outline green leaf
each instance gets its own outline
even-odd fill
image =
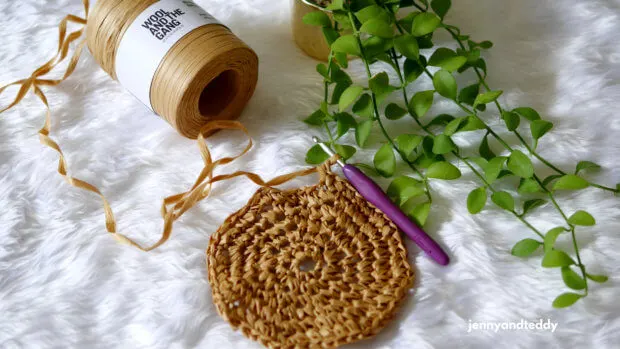
[[[495,101],[503,94],[503,91],[488,91],[490,92],[483,93],[478,95],[475,100],[474,105],[474,106],[483,105],[494,102]]]
[[[428,12],[423,12],[414,17],[412,27],[411,34],[417,37],[423,36],[432,33],[441,23],[441,19],[436,15],[432,13]]]
[[[536,208],[541,206],[545,204],[546,202],[545,200],[539,199],[534,199],[526,201],[523,205],[523,211],[522,215],[524,216],[525,215]]]
[[[444,130],[444,134],[448,136],[452,136],[454,134],[458,132],[461,125],[463,123],[466,121],[466,117],[460,117],[462,118],[457,118],[449,122],[446,126]]]
[[[401,176],[394,179],[388,187],[387,194],[397,205],[401,205],[410,199],[416,197],[423,195],[425,192],[425,188],[423,184],[419,181],[413,178],[405,176]]]
[[[553,307],[556,308],[563,308],[571,306],[581,298],[582,298],[582,295],[574,293],[567,292],[562,294],[556,298],[553,302]]]
[[[522,152],[518,150],[514,150],[511,154],[508,160],[507,166],[510,171],[516,175],[523,178],[531,178],[534,173],[534,169],[531,161],[529,157]]]
[[[331,27],[332,23],[330,19],[324,12],[320,11],[316,11],[308,13],[304,16],[302,20],[304,24],[323,27]]]
[[[427,177],[432,178],[446,180],[452,180],[457,179],[461,177],[461,171],[456,167],[450,163],[445,161],[439,162],[434,163],[428,168],[427,173]]]
[[[404,63],[404,71],[405,77],[407,82],[412,82],[416,80],[424,71],[424,67],[421,65],[415,60],[410,59],[406,59]]]
[[[542,243],[536,240],[528,238],[520,241],[512,248],[511,253],[514,256],[521,257],[523,258],[528,257],[534,253],[542,244]]]
[[[354,14],[362,24],[372,19],[379,19],[388,22],[390,21],[390,15],[381,7],[377,5],[373,5],[365,7]]]
[[[608,277],[604,275],[595,275],[586,273],[586,277],[591,280],[598,283],[603,283],[607,281],[608,281]]]
[[[509,170],[502,170],[499,175],[498,178],[499,179],[513,175]]]
[[[448,124],[455,119],[453,116],[446,114],[440,114],[432,119],[426,126],[429,127],[438,125],[443,126]]]
[[[527,107],[523,107],[521,108],[517,108],[512,111],[514,112],[521,116],[530,121],[534,121],[542,119],[540,117],[540,116],[537,111],[531,108]]]
[[[513,131],[517,129],[519,127],[520,123],[520,119],[519,115],[513,112],[503,112],[502,114],[502,118],[504,121],[509,131]]]
[[[398,21],[398,22],[402,28],[404,28],[407,33],[411,33],[411,30],[413,25],[413,21],[415,17],[421,13],[422,12],[411,12],[399,20]]]
[[[428,155],[435,155],[432,150],[434,145],[434,136],[433,136],[428,135],[424,137],[422,144],[423,151]]]
[[[576,167],[575,175],[576,174],[580,174],[578,173],[584,170],[590,170],[588,169],[596,170],[601,168],[601,166],[593,162],[589,161],[580,161]]]
[[[507,192],[503,191],[499,191],[492,194],[491,198],[494,203],[498,206],[508,211],[514,211],[515,203],[513,198],[511,194]]]
[[[461,103],[468,105],[473,105],[477,96],[478,96],[480,88],[480,84],[473,84],[462,89],[459,94],[458,101]]]
[[[539,185],[537,181],[531,178],[521,178],[521,180],[518,189],[519,194],[530,194],[537,193],[541,191],[541,187]]]
[[[573,270],[572,270],[570,266],[564,266],[561,270],[563,280],[566,286],[572,289],[576,290],[580,290],[585,289],[586,285],[585,280],[578,274]]]
[[[335,51],[334,56],[338,64],[342,67],[346,69],[348,66],[348,56],[346,53],[340,52],[336,52]]]
[[[340,35],[338,31],[337,32],[334,28],[328,27],[323,27],[322,30],[325,40],[330,47],[333,43]]]
[[[374,157],[373,163],[375,167],[381,176],[386,177],[390,177],[394,174],[396,166],[396,161],[394,153],[392,148],[390,144],[386,143],[378,150]]]
[[[373,118],[373,112],[372,99],[369,94],[363,94],[353,106],[352,111],[357,115],[367,118]]]
[[[352,85],[347,88],[342,94],[339,101],[339,109],[341,112],[343,111],[356,101],[363,91],[362,87],[358,85]]]
[[[350,1],[345,1],[349,6],[350,11],[354,13],[355,13],[368,6],[374,5],[374,4],[378,2],[374,0],[348,0]],[[380,3],[387,5],[394,3],[396,3],[396,0],[387,0],[383,2]]]
[[[386,72],[382,72],[373,76],[369,81],[369,86],[375,95],[378,103],[380,105],[383,100],[388,95],[396,89],[389,85],[389,78]]]
[[[432,40],[432,36],[433,34],[432,33],[425,36],[419,37],[417,39],[420,49],[429,49],[434,47],[435,45]],[[422,55],[421,58],[423,57]]]
[[[332,0],[331,3],[325,8],[328,10],[334,11],[335,10],[344,10],[344,0]]]
[[[332,94],[331,104],[338,104],[339,101],[343,93],[347,88],[351,86],[351,82],[340,82],[336,84],[336,86],[333,91]]]
[[[479,46],[480,47],[484,49],[489,49],[493,47],[493,43],[492,42],[487,40],[480,43]]]
[[[401,118],[405,115],[407,114],[407,110],[394,103],[390,103],[386,108],[385,113],[386,117],[390,120],[397,120]]]
[[[462,56],[457,55],[457,53],[450,49],[446,48],[438,48],[432,55],[429,60],[428,64],[431,66],[439,67],[450,72],[456,71],[461,67],[467,62],[467,58]]]
[[[424,203],[419,205],[418,205],[412,210],[410,214],[409,213],[410,218],[414,219],[417,224],[419,227],[423,227],[425,224],[428,218],[430,212],[431,204],[432,203]]]
[[[392,38],[394,33],[394,29],[390,23],[382,19],[378,18],[374,18],[369,20],[362,25],[360,29],[361,32],[377,36],[383,38]]]
[[[452,100],[455,100],[457,96],[457,85],[456,81],[454,77],[451,73],[446,70],[441,70],[436,72],[433,78],[433,83],[434,87],[438,93],[442,96]]]
[[[351,25],[350,20],[346,11],[332,11],[332,16],[335,22],[339,25],[340,29],[352,29]],[[341,3],[343,1],[337,0]],[[331,7],[331,5],[327,7],[327,8]]]
[[[485,167],[488,165],[488,161],[485,159],[481,157],[471,157],[467,159],[475,163],[480,169],[484,171]]]
[[[507,159],[506,157],[497,157],[490,159],[484,169],[487,182],[491,185],[497,179]]]
[[[331,75],[331,79],[334,81],[338,83],[345,83],[348,85],[347,86],[352,84],[352,80],[350,76],[337,65],[332,65]]]
[[[334,148],[339,155],[345,160],[347,160],[353,156],[356,152],[356,148],[351,146],[347,145],[334,144]]]
[[[412,35],[404,34],[406,35],[399,36],[394,39],[394,46],[398,52],[399,52],[404,56],[409,59],[413,60],[417,60],[419,56],[419,47],[416,38]]]
[[[473,115],[469,115],[471,116],[466,117],[466,121],[464,125],[460,128],[459,132],[474,131],[479,130],[486,129],[486,124],[480,120],[477,116]]]
[[[396,139],[396,143],[400,152],[404,154],[408,158],[413,152],[421,143],[423,138],[419,135],[407,134],[401,134]]]
[[[478,59],[480,59],[481,54],[481,50],[475,49],[471,51],[466,51],[461,49],[457,49],[457,54],[466,57],[468,65],[475,63]],[[460,67],[462,68],[458,68],[460,73],[464,67]]]
[[[551,250],[546,252],[543,258],[542,262],[542,266],[547,268],[562,267],[570,265],[575,264],[573,260],[569,255],[564,252],[560,250]]]
[[[578,190],[583,189],[589,187],[589,182],[584,179],[578,176],[574,175],[564,175],[554,183],[553,190]]]
[[[451,6],[451,0],[434,0],[431,2],[431,6],[433,10],[438,16],[442,18],[445,17]]]
[[[468,196],[467,200],[467,204],[468,210],[471,214],[476,214],[482,211],[487,201],[487,193],[485,188],[481,187],[472,191]]]
[[[329,156],[318,144],[314,146],[307,152],[306,157],[306,159],[305,159],[308,164],[315,165],[321,164],[326,161],[329,157]]]
[[[557,179],[562,177],[562,175],[557,175],[557,174],[555,175],[551,175],[547,177],[543,180],[543,186],[547,187],[550,183]]]
[[[556,241],[559,236],[560,235],[566,231],[563,227],[557,227],[552,229],[547,232],[544,238],[544,247],[545,253],[549,252],[549,251],[553,250]]]
[[[359,146],[363,148],[365,146],[371,131],[374,121],[372,120],[367,120],[358,124],[356,128],[356,142]]]
[[[434,98],[434,91],[424,91],[416,93],[410,101],[409,108],[420,118],[424,116],[432,106]]]
[[[392,64],[391,57],[385,53],[390,50],[394,47],[394,43],[392,39],[386,39],[376,36],[371,36],[363,42],[363,46],[367,60],[371,62],[374,60],[381,60],[387,62],[388,64]]]
[[[488,141],[488,135],[485,135],[481,144],[479,148],[479,153],[484,159],[489,160],[496,157],[495,153],[490,149]]]
[[[308,117],[307,118],[303,120],[306,124],[317,126],[323,125],[324,117],[325,119],[325,115],[322,110],[317,110]]]
[[[435,163],[445,161],[444,157],[440,155],[428,154],[424,152],[421,155],[416,158],[414,164],[418,167],[424,169],[428,168]]]
[[[585,226],[594,226],[596,223],[594,217],[587,212],[582,210],[575,212],[568,220],[570,224],[574,225]]]
[[[316,71],[326,79],[329,80],[330,78],[328,73],[328,69],[326,65],[322,63],[318,63],[316,67]]]
[[[541,138],[548,132],[553,128],[553,124],[550,122],[543,120],[535,120],[530,125],[532,137],[536,140],[540,139]]]
[[[335,52],[340,52],[352,55],[358,56],[362,55],[356,38],[352,35],[345,35],[338,38],[331,46],[332,50]]]
[[[346,113],[340,113],[336,115],[335,116],[337,123],[337,137],[339,138],[341,137],[349,131],[349,129],[354,128],[358,125],[354,118],[350,114]]]
[[[450,152],[454,150],[456,150],[456,146],[450,137],[444,134],[439,134],[441,135],[436,136],[434,140],[434,143],[432,151],[435,154],[442,155]]]
[[[487,67],[486,63],[484,59],[480,58],[473,64],[471,65],[483,71],[484,73],[484,75],[482,76],[486,77],[487,73]]]

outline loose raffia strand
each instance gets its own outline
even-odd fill
[[[201,129],[197,141],[204,163],[204,167],[191,189],[186,192],[170,196],[163,200],[161,212],[164,219],[164,226],[161,238],[152,246],[144,247],[133,240],[117,232],[116,221],[110,203],[103,194],[96,186],[68,174],[68,164],[59,144],[50,137],[52,116],[48,100],[40,86],[56,86],[68,78],[75,70],[85,44],[87,40],[82,39],[77,45],[63,76],[59,79],[42,79],[43,76],[49,73],[69,56],[70,45],[82,37],[87,23],[87,19],[72,15],[68,15],[59,23],[59,40],[57,52],[52,58],[33,72],[30,77],[16,81],[0,87],[0,94],[10,87],[15,86],[20,86],[15,99],[6,107],[0,110],[1,114],[20,103],[31,89],[44,105],[46,114],[44,126],[38,132],[41,143],[55,150],[59,154],[58,173],[72,186],[97,194],[102,200],[105,216],[106,230],[122,243],[126,243],[144,251],[150,251],[160,246],[167,241],[171,234],[173,225],[183,214],[209,195],[213,183],[237,177],[245,176],[253,182],[261,186],[268,187],[280,185],[300,176],[304,176],[317,172],[317,168],[311,168],[288,174],[266,181],[256,174],[244,171],[240,171],[230,174],[214,176],[213,172],[218,166],[230,163],[247,153],[252,148],[253,144],[247,129],[240,123],[235,121],[211,121]],[[236,156],[223,158],[213,161],[204,136],[219,130],[240,130],[248,136],[249,141],[244,150]],[[81,24],[83,28],[67,34],[67,23]],[[89,0],[83,0],[85,16],[88,19]]]

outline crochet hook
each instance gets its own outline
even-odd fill
[[[432,238],[405,215],[400,208],[395,205],[378,185],[355,166],[347,164],[342,160],[336,161],[342,168],[346,178],[366,200],[384,213],[389,219],[435,261],[441,265],[447,265],[449,262],[449,258],[439,245]],[[325,152],[331,156],[335,155],[332,149],[326,144],[322,142],[317,138],[313,136],[313,141],[319,145]]]

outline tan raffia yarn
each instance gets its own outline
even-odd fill
[[[237,118],[253,94],[258,78],[258,59],[254,51],[233,34],[230,30],[220,24],[210,24],[195,29],[176,43],[163,59],[154,77],[150,93],[151,104],[155,112],[167,121],[184,136],[191,138],[197,137],[201,127],[211,120],[228,120]],[[158,0],[97,0],[89,16],[86,32],[88,47],[99,64],[112,78],[117,79],[115,65],[117,51],[124,34],[136,17]]]
[[[245,207],[228,218],[211,239],[207,254],[209,280],[212,287],[213,299],[220,314],[247,336],[271,348],[332,348],[375,335],[387,324],[412,285],[414,273],[407,259],[407,252],[397,228],[381,212],[367,202],[349,183],[330,171],[333,160],[319,167],[320,183],[316,186],[287,191],[265,188],[260,189]]]

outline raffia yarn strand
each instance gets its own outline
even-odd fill
[[[151,85],[150,98],[154,111],[168,122],[182,135],[191,138],[196,138],[202,126],[213,120],[228,120],[237,118],[253,94],[258,77],[258,59],[254,51],[225,27],[217,24],[211,24],[197,28],[178,41],[166,55],[158,68]],[[157,0],[99,0],[94,6],[88,20],[87,33],[88,47],[98,63],[112,78],[117,79],[115,65],[116,54],[124,33],[137,16]]]

